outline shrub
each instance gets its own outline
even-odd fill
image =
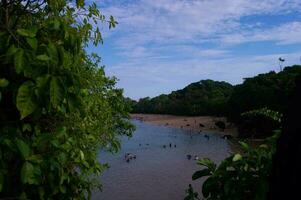
[[[107,21],[93,3],[86,7],[84,0],[73,2],[62,0],[32,1],[31,0],[0,1],[0,168],[0,198],[9,199],[82,199],[89,198],[93,189],[100,186],[96,177],[107,167],[97,162],[97,153],[100,148],[107,148],[111,150],[118,150],[119,146],[118,136],[124,134],[131,135],[132,127],[128,120],[127,107],[122,96],[122,90],[115,88],[115,78],[109,78],[105,76],[103,67],[98,67],[99,57],[93,54],[89,56],[85,51],[85,47],[90,41],[96,45],[102,41],[99,28],[94,29],[90,22],[97,23],[108,22],[110,27],[114,27],[116,23],[112,17]]]

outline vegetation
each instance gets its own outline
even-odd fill
[[[116,25],[113,16],[108,20],[101,14],[94,3],[85,7],[85,0],[79,0],[75,2],[63,0],[42,0],[38,1],[24,0],[0,0],[0,7],[0,199],[85,199],[90,197],[92,189],[100,186],[96,178],[105,169],[105,165],[100,164],[96,158],[99,147],[115,151],[119,149],[118,135],[131,135],[133,128],[127,119],[128,108],[122,95],[122,90],[115,88],[115,79],[106,77],[104,73],[103,67],[98,67],[100,58],[94,54],[88,55],[84,50],[88,43],[99,44],[102,40],[99,28],[93,29],[92,24],[107,23],[110,28]]]
[[[242,141],[241,145],[244,150],[244,154],[234,154],[222,161],[222,163],[217,167],[210,159],[206,158],[197,161],[197,164],[206,168],[204,168],[195,172],[192,177],[193,181],[203,177],[209,176],[202,185],[202,194],[206,199],[219,200],[231,199],[232,200],[239,200],[243,199],[248,200],[264,200],[267,198],[268,190],[268,181],[271,173],[273,156],[276,150],[276,140],[278,137],[278,133],[276,135],[268,139],[267,142],[254,149]],[[197,193],[191,189],[187,191],[186,200],[200,199]]]
[[[197,82],[193,83],[181,90],[175,91],[168,95],[161,95],[154,98],[143,98],[138,101],[133,107],[133,112],[138,113],[150,113],[163,114],[186,115],[219,115],[225,113],[226,103],[232,94],[233,88],[231,84],[224,82],[220,82],[209,80],[204,80]]]
[[[282,113],[287,109],[288,103],[295,87],[295,79],[297,75],[301,74],[301,68],[298,64],[293,66],[284,68],[280,73],[272,72],[261,74],[251,78],[246,78],[242,84],[233,86],[225,82],[218,82],[210,80],[205,80],[190,84],[182,90],[175,91],[168,95],[162,95],[152,98],[143,98],[136,102],[128,100],[132,106],[132,112],[137,113],[172,114],[177,115],[222,115],[227,117],[229,121],[234,122],[239,125],[239,132],[241,137],[262,137],[271,136],[271,130],[278,126],[280,122],[272,121],[264,116],[262,112],[275,112],[275,115]],[[252,116],[248,115],[248,111],[265,108],[256,116]]]
[[[171,114],[178,115],[226,115],[232,121],[238,122],[241,118],[241,113],[256,109],[266,108],[283,113],[287,107],[287,103],[295,85],[295,77],[301,73],[301,68],[298,64],[293,66],[284,68],[284,70],[278,73],[274,72],[270,72],[265,74],[260,74],[251,78],[245,78],[244,83],[234,86],[225,82],[220,82],[209,80],[203,80],[189,85],[183,89],[175,91],[170,94],[166,95],[163,94],[153,98],[146,97],[139,100],[138,102],[128,99],[131,104],[133,109],[132,112],[137,113]]]
[[[222,161],[218,167],[214,162],[207,158],[197,161],[197,164],[205,168],[195,172],[192,177],[193,181],[203,177],[208,177],[203,184],[202,189],[203,196],[207,199],[222,200],[228,199],[235,200],[245,199],[250,200],[254,199],[259,200],[263,200],[267,199],[269,188],[269,181],[272,171],[273,161],[273,157],[276,151],[276,142],[280,135],[280,131],[275,131],[276,133],[271,137],[267,139],[265,143],[256,148],[251,148],[246,142],[240,142],[243,154],[238,153],[230,156]],[[246,113],[245,115],[255,116],[264,115],[268,118],[277,122],[281,121],[281,115],[275,114],[275,112],[264,110],[257,110]],[[188,191],[186,191],[187,195],[186,200],[191,200],[200,199],[198,193],[194,191],[190,184]],[[280,128],[280,124],[279,126],[276,128]]]
[[[241,114],[242,119],[241,122],[238,127],[239,129],[240,137],[246,138],[250,137],[254,138],[264,138],[272,135],[272,131],[280,127],[281,122],[282,114],[276,111],[271,110],[266,108],[262,108],[262,109],[253,110],[251,111],[245,112]]]
[[[284,68],[284,70],[278,73],[274,72],[264,73],[266,74],[260,74],[252,78],[246,78],[243,83],[235,86],[232,94],[228,102],[228,111],[227,115],[230,120],[237,122],[241,121],[241,113],[243,113],[251,110],[260,109],[265,107],[269,109],[283,113],[287,108],[289,100],[294,90],[295,86],[295,79],[298,74],[301,74],[301,68],[298,64],[293,66]]]

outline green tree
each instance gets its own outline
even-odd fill
[[[41,199],[82,199],[89,198],[93,189],[101,186],[96,177],[107,167],[97,161],[97,153],[100,148],[106,148],[112,151],[117,151],[120,145],[118,139],[120,135],[131,135],[133,128],[128,119],[128,108],[122,95],[122,90],[115,88],[115,78],[106,77],[103,67],[98,67],[100,59],[96,54],[88,55],[84,49],[90,43],[96,45],[102,42],[102,38],[98,25],[106,22],[110,28],[115,27],[117,23],[112,16],[108,20],[97,8],[95,3],[88,4],[83,0],[72,1],[62,0],[0,0],[0,7],[0,198]]]

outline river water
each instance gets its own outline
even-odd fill
[[[116,154],[112,154],[108,152],[99,152],[99,158],[100,162],[109,162],[110,168],[104,172],[100,179],[103,185],[103,191],[93,193],[92,200],[182,200],[185,196],[185,191],[190,183],[200,194],[202,180],[192,181],[191,179],[192,173],[200,168],[194,159],[188,160],[186,155],[189,154],[193,156],[197,155],[200,158],[208,157],[218,163],[230,153],[231,149],[227,141],[221,138],[220,135],[210,133],[208,138],[204,137],[205,133],[198,133],[180,129],[149,124],[133,120],[133,122],[136,126],[136,130],[132,138],[128,139],[127,137],[122,138],[122,143],[121,150]],[[134,154],[138,157],[126,163],[125,156],[126,152]],[[172,147],[168,146],[171,142]],[[166,148],[162,147],[166,144]]]

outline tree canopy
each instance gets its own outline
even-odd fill
[[[156,113],[163,114],[186,115],[217,115],[221,114],[225,112],[225,104],[232,93],[233,89],[232,85],[228,83],[209,80],[201,80],[201,81],[193,83],[184,88],[185,89],[175,91],[170,94],[166,95],[160,95],[156,97],[152,98],[144,98],[140,99],[137,103],[133,105],[133,112],[142,113]]]
[[[97,153],[100,147],[115,151],[119,149],[119,135],[131,135],[133,128],[128,119],[128,108],[122,95],[122,90],[115,88],[116,79],[105,76],[103,67],[99,67],[100,58],[95,54],[88,55],[84,48],[90,43],[96,45],[102,42],[99,25],[106,24],[112,29],[117,23],[112,16],[107,20],[97,8],[95,3],[88,4],[83,0],[74,1],[60,0],[40,0],[36,1],[28,0],[0,0],[0,7],[0,198],[15,199],[82,199],[89,198],[93,188],[101,186],[96,178],[107,167],[97,161]]]

